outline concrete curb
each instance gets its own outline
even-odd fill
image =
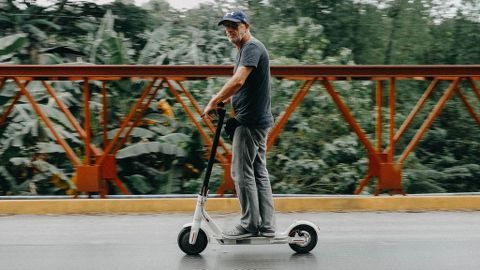
[[[328,197],[274,197],[276,212],[311,212],[362,211],[480,211],[480,195],[466,195],[456,196],[451,196],[380,196],[376,197],[350,196]],[[196,198],[154,198],[150,199],[58,199],[36,200],[0,200],[0,214],[104,214],[127,213],[160,213],[181,212],[190,213],[194,211]],[[207,202],[207,210],[211,212],[239,212],[239,204],[237,198],[209,198]]]

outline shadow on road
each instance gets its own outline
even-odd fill
[[[262,252],[261,254],[257,253],[247,252],[240,250],[237,252],[225,252],[202,255],[191,256],[187,255],[183,256],[180,261],[177,269],[243,269],[309,269],[316,269],[318,268],[316,256],[312,253],[304,254],[293,253],[288,255],[284,252],[273,253],[271,252],[266,253]]]
[[[181,270],[188,269],[208,269],[206,259],[201,255],[184,255],[181,259],[177,269],[183,269]]]

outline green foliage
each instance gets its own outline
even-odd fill
[[[323,33],[323,28],[321,25],[315,24],[311,18],[301,17],[303,18],[298,18],[298,24],[290,26],[282,24],[275,24],[269,27],[272,34],[268,42],[269,51],[274,59],[280,57],[280,56],[298,60],[302,63],[307,64],[314,64],[320,62],[323,58],[323,51],[328,42]]]
[[[178,157],[185,157],[186,153],[183,149],[172,144],[167,143],[155,142],[140,142],[124,148],[120,150],[116,156],[118,160],[119,159],[127,158],[131,157],[135,157],[146,154],[155,153],[159,152],[168,155],[172,155]]]
[[[273,65],[304,64],[477,64],[480,60],[479,1],[462,0],[454,17],[442,1],[407,0],[371,1],[337,0],[271,0],[267,1],[236,1],[237,5],[250,15],[252,35],[266,43]],[[175,10],[164,0],[153,0],[140,7],[117,1],[104,5],[78,1],[59,1],[47,8],[28,1],[8,1],[0,6],[0,63],[31,64],[89,63],[99,64],[194,65],[232,64],[236,52],[216,22],[231,5],[228,1],[220,0],[184,11]],[[367,169],[367,154],[323,88],[316,83],[291,117],[269,154],[268,163],[274,193],[351,194]],[[154,100],[165,99],[172,105],[175,119],[162,115],[153,103],[148,109],[140,126],[133,129],[124,148],[117,154],[118,174],[131,192],[137,194],[180,193],[196,193],[202,183],[205,164],[205,153],[199,133],[189,124],[181,106],[174,102],[167,89],[161,89]],[[477,124],[471,119],[459,98],[452,98],[404,165],[404,188],[409,193],[463,192],[480,190],[480,135]],[[38,118],[32,109],[22,98],[0,130],[0,194],[69,194],[75,187],[71,181],[73,169],[62,148],[55,143],[50,132]],[[347,81],[335,83],[335,87],[368,137],[374,138],[374,84],[370,82]],[[120,80],[109,83],[109,138],[118,132],[117,123],[124,119],[148,82]],[[80,154],[84,146],[73,128],[39,83],[30,83],[28,89],[42,109],[54,123],[60,135]],[[397,81],[397,128],[402,123],[429,82]],[[59,81],[52,84],[58,96],[68,107],[78,121],[82,123],[81,84]],[[272,107],[275,118],[281,114],[301,84],[295,81],[273,80]],[[183,82],[201,106],[226,82],[225,78]],[[397,145],[398,150],[404,148],[442,93],[437,90]],[[92,118],[99,119],[101,112],[100,83],[90,83]],[[4,109],[18,89],[8,81],[0,93],[0,103]],[[215,190],[223,178],[223,170],[217,163],[213,170],[211,190]],[[91,121],[95,144],[102,145],[101,128],[97,121]],[[471,100],[477,98],[465,84],[460,87]],[[367,186],[364,193],[371,193],[374,186]],[[479,108],[478,103],[471,104],[475,109]],[[54,50],[60,46],[66,50]],[[385,116],[389,109],[383,108]]]
[[[14,34],[0,38],[0,61],[8,60],[9,59],[17,52],[18,52],[26,46],[28,45],[28,43],[27,34],[21,33],[17,33],[19,34]]]
[[[71,180],[72,166],[66,157],[62,148],[54,142],[53,136],[36,115],[32,107],[20,100],[20,103],[15,106],[6,123],[0,127],[0,164],[8,164],[1,169],[0,184],[0,194],[18,195],[35,194],[72,194],[75,187]],[[79,147],[81,142],[72,126],[65,117],[48,97],[43,87],[39,83],[31,82],[27,88],[38,103],[43,112],[50,118],[56,127],[56,131],[70,144],[74,147]],[[72,90],[73,85],[68,83],[55,83],[54,86],[60,99],[74,111],[79,99],[75,98],[76,91]],[[2,93],[7,100],[13,96],[15,88],[11,83],[6,83]]]
[[[93,44],[91,49],[90,60],[91,63],[106,64],[129,64],[128,44],[124,38],[123,39],[123,34],[118,34],[114,29],[114,17],[110,10],[108,10],[103,19],[94,37]]]

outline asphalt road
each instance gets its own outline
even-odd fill
[[[184,223],[190,222],[191,214],[123,215],[0,216],[0,270],[30,269],[47,270],[58,269],[116,269],[249,269],[370,269],[463,269],[480,269],[480,212],[376,213],[299,213],[277,214],[277,223],[280,230],[287,227],[293,219],[307,219],[319,225],[321,232],[317,246],[310,254],[297,255],[286,245],[258,246],[222,246],[211,242],[200,256],[185,256],[178,247],[176,240],[179,231]],[[220,226],[227,228],[235,224],[239,215],[212,215]]]

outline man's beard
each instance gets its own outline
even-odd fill
[[[234,44],[240,44],[242,40],[245,35],[245,32],[239,32],[236,36],[235,38],[228,36],[227,36],[230,42]]]

